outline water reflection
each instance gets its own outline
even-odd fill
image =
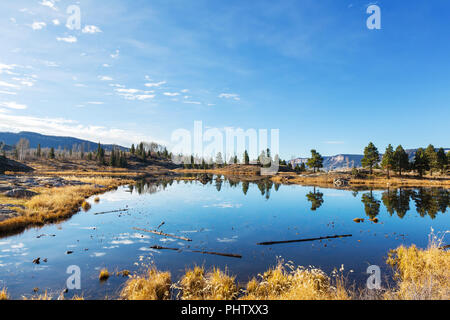
[[[353,190],[352,195],[357,198],[362,191],[361,200],[365,213],[369,218],[373,219],[379,215],[383,204],[387,211],[391,216],[395,214],[402,219],[411,208],[412,202],[421,217],[430,216],[433,220],[439,213],[445,213],[450,205],[450,192],[442,188],[425,188],[408,188],[388,189],[381,193],[381,199],[375,194],[373,189],[364,191],[358,190]],[[241,188],[243,194],[247,195],[252,185],[256,185],[262,197],[269,201],[272,191],[278,191],[281,185],[273,182],[269,179],[262,179],[255,181],[245,181],[220,175],[202,175],[202,184],[206,184],[215,185],[217,191],[220,192],[225,184],[232,188]],[[192,184],[197,183],[198,175],[192,174],[185,180],[138,181],[134,186],[129,187],[131,193],[136,192],[140,194],[146,193],[153,194],[164,190],[175,182],[177,183]],[[316,211],[321,208],[325,201],[323,192],[312,186],[312,190],[306,194],[306,200],[311,203],[310,211]]]
[[[309,192],[306,196],[308,201],[312,202],[311,203],[311,211],[315,211],[322,206],[323,202],[324,202],[323,197],[323,193],[316,191],[316,187],[314,187],[313,192]]]

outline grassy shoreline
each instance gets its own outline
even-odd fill
[[[54,223],[67,219],[78,212],[87,198],[99,194],[115,189],[120,186],[134,183],[134,180],[100,177],[64,177],[69,180],[71,179],[87,183],[84,185],[48,188],[44,187],[31,188],[30,190],[39,193],[30,199],[22,199],[8,198],[4,196],[0,196],[0,203],[17,205],[16,210],[19,215],[0,222],[0,237],[3,237],[19,233],[31,227],[41,227],[47,224]]]

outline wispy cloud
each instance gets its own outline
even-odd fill
[[[56,6],[55,5],[55,1],[53,0],[43,0],[39,3],[43,6],[49,7],[50,8],[56,11],[58,10]]]
[[[60,41],[68,43],[75,43],[77,42],[77,38],[74,36],[69,36],[67,37],[56,37],[57,41]]]
[[[118,50],[116,50],[115,53],[111,54],[110,57],[114,59],[117,59],[119,57],[120,51]]]
[[[164,92],[163,94],[166,96],[173,97],[181,95],[179,94],[181,93],[173,92],[174,93],[170,92]]]
[[[15,88],[21,88],[17,85],[13,84],[7,82],[1,81],[0,82],[0,87]]]
[[[32,29],[35,30],[39,30],[43,29],[46,25],[46,23],[44,22],[33,22],[33,24],[31,26]]]
[[[167,83],[166,81],[162,81],[160,82],[156,82],[146,83],[145,86],[148,87],[159,87]]]
[[[106,76],[99,76],[98,78],[102,81],[112,81],[113,79],[112,77]]]
[[[238,94],[230,93],[222,93],[217,97],[221,98],[230,99],[234,99],[232,100],[238,101],[240,100],[240,96]]]
[[[11,109],[19,109],[17,110],[26,109],[27,107],[27,106],[23,104],[19,104],[16,102],[0,102],[0,106],[3,107]]]
[[[98,27],[94,25],[86,25],[82,30],[83,33],[91,34],[100,33],[103,31]]]

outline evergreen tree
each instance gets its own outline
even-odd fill
[[[379,161],[380,156],[378,150],[375,145],[371,142],[370,142],[368,146],[364,149],[364,156],[362,160],[361,161],[363,167],[365,168],[369,168],[371,175],[373,172],[373,168]]]
[[[440,148],[437,153],[437,160],[436,158],[437,167],[440,171],[441,169],[441,174],[444,174],[447,164],[447,157],[443,148]]]
[[[389,180],[390,178],[390,170],[394,167],[395,163],[394,156],[394,152],[393,148],[391,144],[389,144],[383,156],[381,164],[383,168],[387,170],[387,176]]]
[[[249,164],[250,160],[249,161],[249,156],[247,150],[245,150],[244,155],[244,164],[247,165]]]
[[[216,156],[216,165],[219,167],[221,167],[223,163],[223,160],[221,152],[218,152]]]
[[[53,147],[51,147],[49,157],[51,159],[55,159],[55,151]]]
[[[317,151],[313,149],[312,151],[311,149],[311,158],[308,159],[307,164],[311,169],[312,167],[315,174],[316,170],[317,169],[323,168],[323,159],[321,155]]]
[[[410,169],[409,168],[409,159],[408,155],[405,151],[401,145],[399,145],[396,149],[394,153],[394,170],[398,172],[400,176],[402,175],[402,171]]]
[[[96,159],[100,165],[103,165],[105,162],[105,153],[99,141],[98,145],[96,157]]]
[[[436,154],[435,148],[434,146],[430,144],[425,150],[425,153],[428,160],[428,164],[430,172],[431,177],[433,173],[433,169],[438,169],[437,152]]]
[[[37,147],[36,156],[39,158],[41,158],[42,153],[41,149],[41,145],[39,143]]]
[[[414,168],[418,173],[420,177],[422,177],[425,171],[429,170],[429,163],[426,152],[423,148],[419,148],[416,152],[416,153],[414,161]]]
[[[130,153],[134,155],[136,150],[135,151],[135,146],[133,143],[130,150]]]

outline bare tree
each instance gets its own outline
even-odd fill
[[[18,156],[21,161],[25,160],[29,149],[29,142],[27,139],[23,138],[21,138],[18,143],[17,142],[16,148],[18,152]]]

